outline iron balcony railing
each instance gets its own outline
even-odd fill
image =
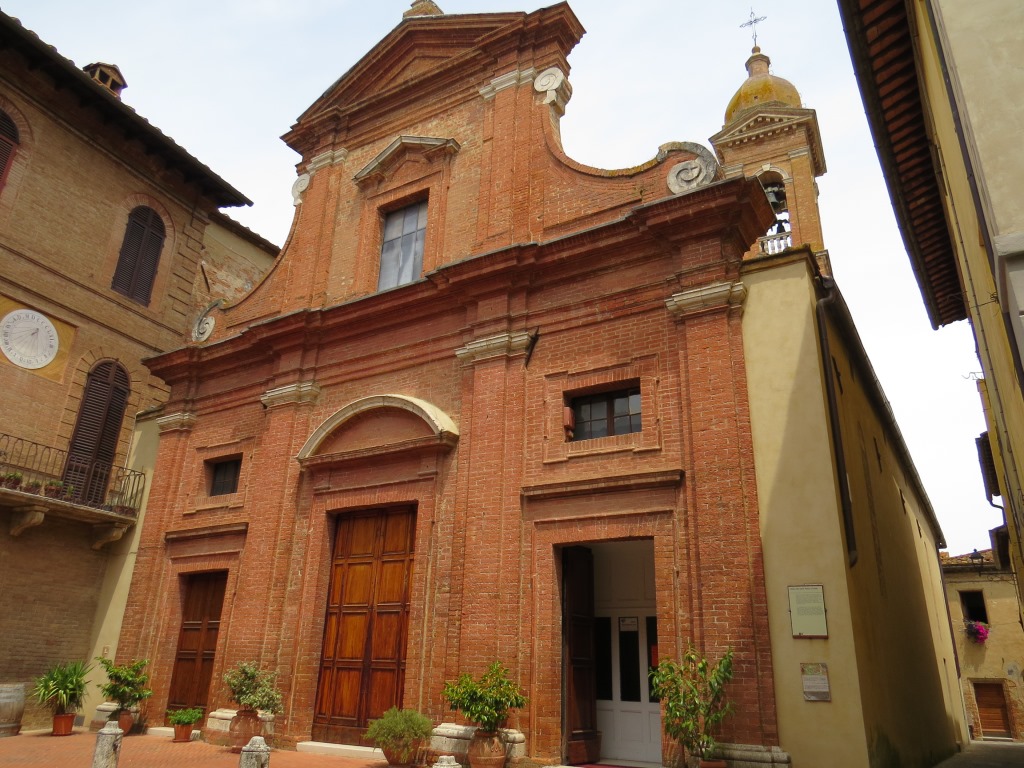
[[[85,460],[68,455],[66,451],[5,434],[0,433],[0,484],[9,489],[44,495],[71,503],[137,517],[144,492],[145,476],[142,472],[97,461]]]

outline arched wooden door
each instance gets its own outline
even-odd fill
[[[369,722],[393,706],[401,706],[408,630],[409,598],[414,552],[415,510],[408,506],[345,514],[338,518],[334,544],[321,660],[312,734],[313,741],[359,744]]]
[[[66,485],[73,487],[71,498],[86,504],[103,504],[105,501],[130,390],[130,379],[126,370],[115,361],[107,360],[97,364],[89,373],[68,451],[63,480]]]

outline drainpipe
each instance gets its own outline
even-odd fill
[[[836,297],[833,279],[823,276],[820,280],[820,285],[825,294],[816,303],[817,333],[825,387],[834,458],[839,485],[840,497],[844,528],[847,541],[848,561],[851,567],[857,563],[858,558],[852,508],[852,497],[841,430],[835,376],[826,323],[828,309],[835,304]]]

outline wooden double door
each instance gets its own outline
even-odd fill
[[[313,741],[360,744],[367,724],[392,706],[401,706],[406,664],[410,589],[414,556],[415,510],[409,507],[393,507],[340,515],[337,519],[329,586],[324,634],[312,733]]]

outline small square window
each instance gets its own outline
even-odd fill
[[[960,591],[960,598],[963,611],[964,620],[979,622],[986,624],[988,623],[987,612],[984,599],[983,592],[979,590]]]
[[[207,462],[210,479],[210,496],[216,496],[237,493],[241,466],[241,458],[230,459]]]
[[[427,216],[427,200],[423,201],[389,213],[385,216],[378,285],[378,290],[383,290],[407,284],[419,279],[422,272],[425,233]]]
[[[610,391],[572,398],[570,405],[572,424],[567,426],[567,435],[570,440],[577,441],[638,432],[642,430],[641,411],[641,400],[639,386],[627,389]]]

